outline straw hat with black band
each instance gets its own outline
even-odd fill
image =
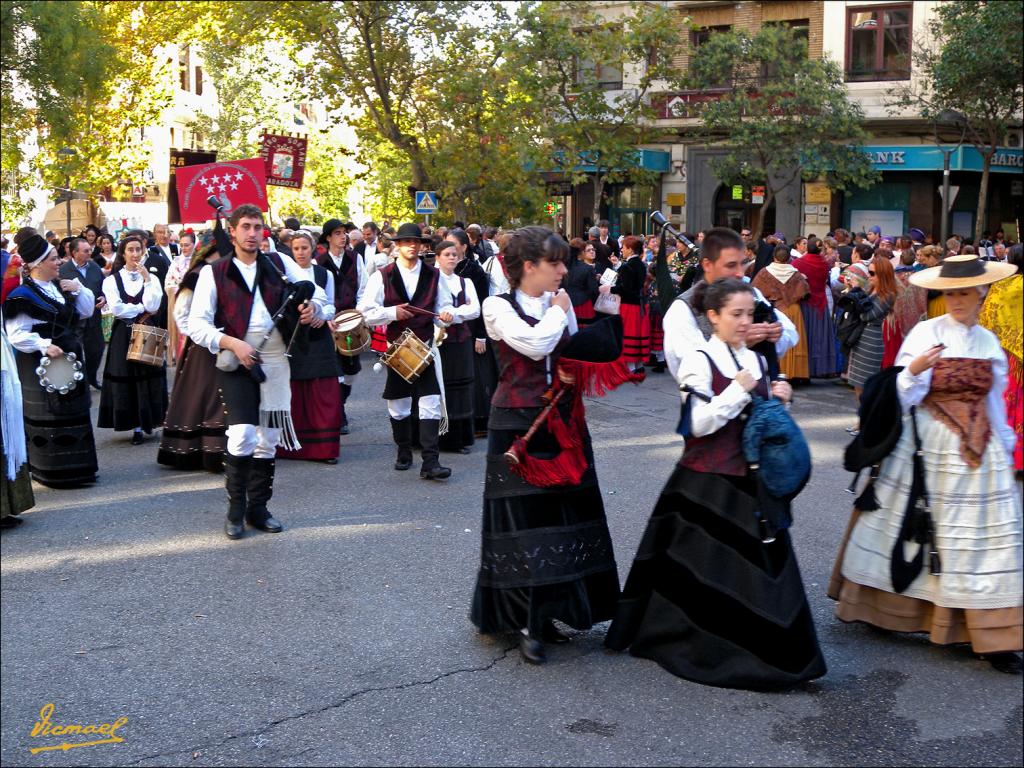
[[[948,256],[939,266],[923,270],[910,276],[909,282],[914,285],[932,290],[946,291],[988,285],[1013,275],[1017,270],[1015,265],[998,262],[985,261],[975,255]]]

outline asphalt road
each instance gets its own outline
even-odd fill
[[[1022,765],[1022,678],[998,674],[963,648],[933,648],[923,636],[893,637],[837,621],[824,590],[851,503],[840,461],[854,406],[850,389],[825,381],[798,390],[794,412],[811,441],[816,471],[795,507],[794,541],[829,669],[827,677],[785,694],[762,694],[705,687],[675,678],[652,662],[603,650],[604,624],[574,636],[572,644],[552,649],[546,667],[526,666],[507,640],[478,637],[467,617],[478,557],[484,445],[468,456],[444,456],[455,475],[445,484],[421,481],[415,471],[396,474],[380,375],[363,368],[350,407],[352,426],[338,466],[280,461],[272,508],[287,527],[282,536],[253,533],[234,543],[221,533],[226,501],[221,476],[170,471],[155,464],[156,440],[132,448],[125,435],[97,431],[102,477],[92,489],[57,491],[37,487],[37,504],[21,527],[2,534],[2,633],[0,759],[3,765],[637,765]],[[681,448],[673,432],[679,403],[670,378],[663,374],[588,405],[601,485],[623,582],[648,516]],[[124,741],[31,754],[30,748],[105,738],[100,736],[30,736],[42,706],[54,703],[51,724],[98,724],[129,718],[115,733]]]

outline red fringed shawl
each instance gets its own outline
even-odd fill
[[[526,441],[521,436],[516,438],[511,449],[518,457],[518,463],[510,462],[510,469],[526,482],[537,487],[571,486],[579,484],[588,466],[584,449],[585,415],[583,396],[602,396],[627,382],[638,384],[644,380],[645,373],[632,373],[621,359],[608,363],[590,363],[562,358],[558,363],[561,374],[575,379],[573,384],[561,385],[568,391],[561,395],[573,398],[568,423],[562,418],[557,407],[551,408],[544,421],[545,427],[558,444],[561,452],[548,460],[529,455]]]

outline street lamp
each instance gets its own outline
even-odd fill
[[[940,227],[940,243],[943,250],[949,235],[949,210],[951,206],[950,199],[950,167],[952,154],[958,150],[963,143],[967,128],[967,118],[961,113],[954,110],[944,110],[934,118],[933,129],[936,144],[943,154],[943,178],[941,220]],[[949,127],[959,130],[959,137],[954,147],[948,148],[944,145],[940,131]]]
[[[66,192],[67,196],[66,205],[66,222],[67,236],[71,237],[71,202],[72,196],[70,182],[70,171],[67,164],[70,163],[70,159],[77,154],[76,149],[66,147],[57,151],[57,155],[65,159],[66,175]]]

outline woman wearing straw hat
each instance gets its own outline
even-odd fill
[[[1014,432],[1007,425],[1002,397],[1007,383],[1007,359],[995,335],[977,323],[987,286],[1014,273],[1014,266],[984,261],[973,255],[960,255],[910,277],[911,284],[943,292],[948,314],[918,323],[907,336],[898,354],[896,388],[905,419],[897,447],[884,461],[875,484],[876,511],[855,512],[834,569],[829,595],[838,601],[837,616],[844,621],[861,621],[889,631],[928,632],[934,644],[967,643],[1001,672],[1021,673],[1022,623],[1022,511],[1013,475]]]

